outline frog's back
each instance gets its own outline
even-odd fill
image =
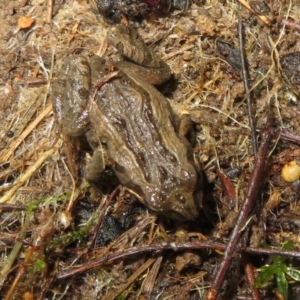
[[[163,211],[174,205],[174,200],[170,199],[172,192],[177,199],[179,194],[189,194],[183,197],[192,198],[198,181],[198,175],[192,157],[192,149],[185,139],[176,133],[173,112],[167,100],[151,85],[137,78],[132,78],[125,76],[121,76],[102,86],[98,93],[95,106],[90,113],[91,124],[97,124],[93,130],[100,136],[100,141],[105,141],[104,146],[108,155],[114,162],[114,171],[122,183],[144,199],[148,207],[156,211]],[[197,213],[197,209],[192,204],[194,210],[192,219]],[[189,199],[192,203],[193,199]]]

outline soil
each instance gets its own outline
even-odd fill
[[[2,299],[282,299],[295,299],[300,296],[299,286],[300,276],[291,277],[282,275],[287,281],[286,296],[272,273],[257,290],[253,284],[266,267],[279,262],[285,265],[278,272],[299,267],[300,247],[299,233],[300,205],[300,4],[297,0],[249,1],[251,8],[239,7],[238,1],[194,0],[186,11],[173,9],[168,12],[154,12],[132,17],[121,13],[118,22],[134,27],[149,46],[168,63],[172,71],[172,79],[157,88],[167,97],[176,112],[189,111],[196,131],[195,155],[199,158],[205,177],[203,207],[200,217],[194,222],[179,222],[150,212],[128,191],[120,185],[109,168],[104,172],[102,181],[97,188],[87,185],[82,175],[89,150],[82,148],[82,142],[66,137],[54,118],[51,100],[51,83],[61,66],[62,59],[68,54],[79,53],[86,55],[91,52],[101,56],[112,57],[117,51],[106,42],[106,33],[113,20],[104,19],[95,8],[95,2],[86,0],[64,1],[20,0],[15,1],[1,0],[0,5],[1,24],[0,31],[0,162],[1,257],[0,294]],[[224,253],[242,206],[254,181],[259,183],[242,234],[216,298],[211,298],[210,286],[214,287],[217,268],[224,259]],[[271,256],[262,251],[268,247],[279,251],[294,250],[289,256]],[[259,172],[255,172],[258,162],[257,155],[267,162]],[[248,94],[244,81],[244,73],[248,74]],[[239,19],[242,25],[243,38],[239,38]],[[245,64],[242,59],[240,43],[244,52]],[[261,152],[262,144],[267,150],[266,154]],[[284,169],[288,173],[287,177],[280,172]],[[282,168],[288,164],[297,168]]]

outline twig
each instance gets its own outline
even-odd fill
[[[27,266],[29,263],[33,254],[37,251],[37,248],[35,247],[29,247],[29,249],[27,249],[24,261],[20,267],[17,274],[14,279],[13,283],[11,285],[9,290],[6,295],[5,300],[9,300],[12,299],[14,292],[18,284],[24,275],[26,270]]]
[[[279,133],[280,133],[280,137],[283,139],[291,141],[295,143],[296,143],[300,144],[300,136],[298,135],[296,135],[286,130],[276,130],[278,134]]]
[[[257,155],[256,160],[255,166],[250,179],[248,188],[244,203],[242,204],[236,224],[232,232],[228,242],[228,245],[224,254],[224,257],[221,263],[215,272],[209,293],[208,294],[207,300],[215,300],[217,296],[218,292],[222,285],[226,273],[230,265],[232,258],[237,250],[237,246],[245,226],[247,226],[247,222],[250,213],[254,205],[258,191],[262,182],[262,175],[264,171],[267,161],[268,154],[268,150],[270,145],[271,138],[274,136],[269,131],[265,131],[262,137],[263,142],[261,146]]]
[[[256,280],[254,274],[254,270],[253,265],[247,262],[245,266],[245,273],[247,282],[249,287],[251,291],[252,297],[253,300],[260,300],[260,297],[259,292],[257,288],[254,288],[255,280]]]
[[[46,21],[48,24],[51,23],[52,19],[53,9],[53,0],[48,0],[47,2],[48,6],[47,17],[46,16]]]
[[[249,10],[254,14],[264,23],[269,26],[271,25],[271,22],[270,21],[266,16],[260,15],[257,14],[245,0],[237,0],[237,1]]]
[[[243,26],[242,21],[240,15],[240,5],[238,5],[239,7],[238,20],[238,29],[239,43],[240,53],[242,72],[243,80],[246,93],[247,104],[247,108],[249,123],[251,130],[252,141],[253,149],[255,156],[257,155],[257,145],[256,128],[255,123],[253,117],[253,108],[251,96],[251,90],[249,86],[248,72],[245,57],[244,45],[243,40]]]
[[[170,243],[164,243],[145,245],[138,246],[125,249],[110,255],[106,253],[103,256],[96,260],[85,264],[81,266],[67,269],[69,270],[62,271],[57,274],[57,279],[60,279],[75,275],[76,274],[81,273],[94,268],[100,267],[104,265],[109,265],[116,261],[121,259],[125,259],[129,257],[137,254],[141,254],[147,252],[154,252],[166,250],[171,250],[180,251],[185,250],[204,249],[225,250],[227,246],[221,243],[213,241],[193,241],[195,242],[183,243],[178,243],[174,242]],[[300,251],[293,251],[278,249],[263,248],[259,248],[247,247],[244,251],[247,253],[258,255],[279,255],[296,258],[300,259]]]
[[[193,45],[188,45],[183,47],[178,50],[172,52],[164,56],[163,59],[164,61],[169,60],[174,57],[191,49],[195,46]]]
[[[99,216],[97,224],[95,228],[95,232],[92,240],[89,246],[89,249],[93,249],[96,243],[97,238],[99,233],[99,229],[100,229],[102,223],[105,216],[106,215],[108,206],[110,205],[112,200],[116,195],[120,188],[120,184],[111,194],[109,198],[105,203],[103,207],[101,208],[101,212]]]
[[[0,210],[8,211],[15,210],[25,210],[28,208],[24,205],[16,204],[6,204],[0,203]]]

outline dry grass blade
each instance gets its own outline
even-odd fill
[[[254,14],[263,22],[267,25],[270,26],[271,24],[270,20],[265,16],[261,15],[259,15],[253,10],[249,4],[249,3],[244,0],[236,0],[240,3],[250,11]]]
[[[133,284],[135,280],[149,268],[156,260],[156,258],[151,258],[146,262],[131,276],[130,276],[125,284],[117,288],[116,290],[109,293],[102,299],[104,300],[109,300],[114,299],[121,293],[126,290],[129,286]]]
[[[9,157],[13,155],[14,152],[17,148],[22,142],[43,119],[48,116],[49,113],[52,112],[52,105],[48,105],[37,117],[21,134],[17,139],[13,141],[9,148],[5,150],[2,154],[0,158],[0,163],[3,163],[8,161]]]
[[[159,256],[156,260],[152,267],[149,271],[143,283],[141,290],[141,294],[144,294],[144,297],[147,299],[151,299],[151,293],[152,293],[159,270],[160,269],[163,258],[163,256]]]
[[[28,168],[24,174],[20,175],[18,179],[15,182],[11,189],[8,190],[0,199],[0,203],[11,202],[13,199],[14,194],[16,193],[18,189],[26,183],[26,181],[30,179],[30,178],[52,154],[60,148],[62,144],[62,140],[58,139],[51,149],[47,150],[40,155],[33,165]]]

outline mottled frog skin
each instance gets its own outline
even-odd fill
[[[103,156],[113,163],[111,167],[123,185],[129,189],[143,203],[151,210],[177,219],[194,220],[198,215],[202,193],[202,179],[199,170],[194,161],[192,147],[185,137],[178,134],[179,120],[173,112],[169,103],[164,97],[153,85],[167,80],[170,75],[169,67],[161,60],[157,58],[132,29],[121,25],[110,29],[108,33],[108,41],[119,50],[120,54],[135,62],[121,61],[114,63],[114,69],[119,72],[108,80],[103,80],[111,71],[111,66],[104,59],[94,55],[87,57],[80,55],[70,55],[65,58],[63,66],[53,84],[53,104],[56,116],[65,133],[71,136],[86,135],[88,142],[95,152],[86,169],[86,179],[90,182],[96,183],[104,167]],[[93,85],[102,81],[98,88]]]

